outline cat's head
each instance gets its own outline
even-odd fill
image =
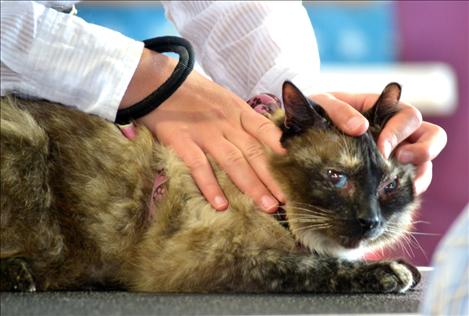
[[[370,123],[370,128],[363,136],[353,137],[344,134],[334,126],[322,108],[307,98],[291,82],[285,82],[283,86],[284,120],[279,126],[282,130],[281,144],[289,151],[287,155],[274,155],[271,160],[272,171],[282,185],[288,201],[285,208],[291,231],[300,242],[311,250],[321,254],[352,257],[359,256],[365,251],[381,247],[405,234],[412,226],[412,214],[418,205],[412,182],[414,169],[412,165],[404,165],[397,162],[394,158],[384,159],[378,150],[375,141],[379,133],[390,117],[396,113],[401,91],[400,85],[393,83],[387,85],[376,103],[364,114]]]

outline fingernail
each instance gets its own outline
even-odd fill
[[[214,203],[217,210],[221,211],[225,209],[226,208],[228,203],[226,199],[222,196],[216,196],[214,199]]]
[[[353,117],[347,121],[346,126],[349,131],[355,131],[359,129],[363,124],[363,119],[360,117],[357,116]]]
[[[266,195],[261,198],[261,204],[264,210],[269,211],[274,211],[278,206],[278,201],[273,198],[267,195]]]
[[[413,159],[414,156],[412,152],[402,150],[399,154],[398,159],[401,163],[410,163]]]

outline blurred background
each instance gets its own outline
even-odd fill
[[[315,30],[321,57],[321,87],[326,91],[380,92],[386,83],[393,81],[401,82],[403,89],[402,99],[418,107],[426,120],[442,126],[448,134],[448,144],[440,156],[434,161],[432,185],[423,196],[423,203],[417,219],[415,239],[411,245],[403,245],[407,250],[397,246],[385,255],[404,257],[418,265],[429,265],[435,247],[453,221],[469,201],[469,1],[455,1],[309,1],[304,3]],[[88,2],[77,5],[78,15],[89,22],[104,25],[139,40],[164,35],[176,35],[177,31],[165,17],[163,8],[158,2],[116,3]]]

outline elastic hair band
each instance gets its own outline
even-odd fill
[[[125,109],[118,110],[115,122],[122,125],[126,124],[151,112],[172,95],[182,84],[193,69],[194,61],[194,54],[191,44],[186,40],[182,38],[173,36],[165,36],[144,40],[145,47],[149,49],[160,53],[173,52],[179,55],[179,61],[170,77],[158,88],[143,100]]]

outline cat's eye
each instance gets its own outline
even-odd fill
[[[393,192],[398,188],[399,184],[398,178],[397,177],[392,180],[392,181],[388,183],[384,186],[383,191],[385,194],[389,194]]]
[[[346,175],[340,172],[333,170],[328,170],[327,173],[329,178],[333,185],[337,188],[342,189],[346,187],[348,183],[348,179]]]

